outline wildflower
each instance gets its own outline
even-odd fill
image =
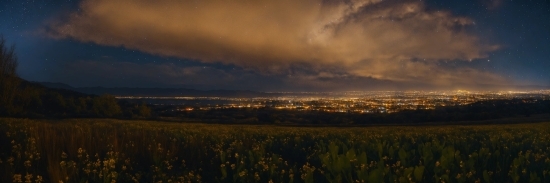
[[[32,174],[28,174],[26,175],[25,176],[25,183],[31,183],[32,182],[31,178],[32,180],[33,176]]]
[[[29,167],[31,167],[31,162],[28,160],[24,162],[24,166],[28,168]]]
[[[258,172],[255,172],[254,177],[255,180],[258,181],[260,180],[260,176],[259,176]]]
[[[14,174],[13,178],[13,182],[20,182],[18,183],[22,182],[22,181],[21,177],[22,178],[21,174]]]
[[[40,183],[44,181],[43,180],[42,176],[38,175],[37,174],[35,181],[36,183]]]
[[[117,177],[117,173],[113,171],[113,173],[112,171],[110,176],[113,177]]]
[[[83,151],[82,148],[79,148],[77,151],[78,155],[76,156],[79,158],[83,157],[82,156]]]
[[[244,177],[246,174],[246,170],[245,172],[244,170],[240,172],[239,175],[240,177]]]
[[[105,167],[109,167],[111,169],[115,169],[115,160],[113,159],[108,159],[110,160],[106,160],[103,162]]]

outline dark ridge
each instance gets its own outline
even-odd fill
[[[130,96],[153,97],[240,97],[244,98],[249,97],[262,97],[279,96],[282,94],[274,93],[270,93],[247,90],[200,90],[184,88],[144,88],[122,87],[116,87],[112,88],[104,87],[73,87],[69,85],[63,83],[45,82],[33,82],[49,88],[59,89],[70,90],[82,93],[94,95],[101,95],[108,94],[118,96]]]
[[[54,89],[60,89],[73,90],[74,92],[75,88],[69,85],[64,83],[54,82],[33,82],[31,83],[36,83],[42,85],[42,86]]]

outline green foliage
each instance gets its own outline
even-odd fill
[[[14,46],[7,48],[5,39],[0,36],[0,116],[23,117],[39,118],[50,117],[58,118],[73,117],[121,117],[122,110],[118,103],[117,99],[110,95],[98,96],[91,96],[71,91],[60,89],[52,89],[46,88],[38,84],[23,80],[17,76],[16,71],[18,64],[17,57],[14,51]],[[146,118],[151,116],[151,110],[145,105],[140,105],[137,109],[138,115]]]
[[[145,104],[138,105],[132,104],[119,105],[120,101],[111,95],[105,95],[99,96],[87,95],[71,91],[59,89],[50,89],[34,83],[31,83],[21,79],[15,93],[12,103],[4,105],[0,105],[0,116],[35,118],[67,118],[74,117],[131,118],[150,118],[154,112]]]
[[[122,113],[121,109],[117,102],[117,100],[114,96],[110,95],[101,95],[103,96],[93,98],[92,107],[93,110],[96,116],[105,117],[115,117],[121,115]]]
[[[1,35],[0,38],[0,114],[13,114],[17,110],[13,107],[14,105],[14,99],[17,92],[18,86],[20,81],[16,73],[16,69],[18,65],[17,57],[14,52],[15,45],[10,47],[11,48],[7,48],[6,41]]]
[[[283,127],[160,123],[137,121],[102,120],[92,119],[68,120],[55,122],[0,118],[0,159],[0,182],[26,181],[37,182],[39,178],[46,182],[190,182],[384,182],[457,182],[550,182],[550,123],[510,125],[411,127],[327,128],[293,128]]]
[[[143,103],[144,104],[139,105],[138,112],[139,110],[139,115],[142,117],[147,118],[151,117],[151,110],[147,105]]]

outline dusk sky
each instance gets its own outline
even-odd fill
[[[529,85],[550,86],[550,0],[466,0],[462,1],[438,0],[265,0],[112,0],[44,1],[3,0],[0,4],[0,32],[9,44],[15,43],[19,62],[18,75],[23,78],[32,81],[65,83],[75,87],[181,87],[197,89],[242,89],[264,91],[323,91],[368,90],[447,89],[490,89]]]

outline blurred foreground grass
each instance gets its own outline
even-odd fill
[[[350,128],[325,127],[321,128],[231,125],[185,124],[144,121],[128,121],[105,119],[79,119],[56,121],[0,118],[0,182],[203,182],[550,182],[550,123],[470,126],[433,126],[411,127],[406,126]]]

